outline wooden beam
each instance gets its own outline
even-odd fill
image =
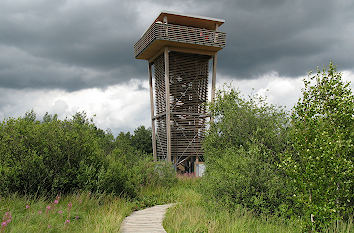
[[[169,45],[169,50],[172,51],[187,53],[196,54],[205,55],[214,56],[216,53],[216,51],[210,51],[198,49],[192,48],[176,47],[170,47]]]
[[[194,165],[195,163],[194,169],[194,173],[196,177],[198,177],[197,168],[197,167],[199,163],[199,156],[196,156],[196,159]]]
[[[173,161],[171,159],[171,126],[170,119],[171,115],[170,108],[170,90],[169,71],[169,60],[168,47],[165,47],[164,51],[164,55],[165,75],[165,94],[166,114],[166,123],[167,143],[167,161],[169,162]]]
[[[153,56],[149,59],[148,58],[149,63],[153,63],[156,58],[159,57],[163,52],[164,54],[164,48],[161,49]]]
[[[185,112],[171,112],[172,115],[184,115],[195,116],[204,117],[208,117],[211,115],[202,113]]]
[[[214,103],[215,99],[215,94],[216,78],[216,73],[217,57],[217,53],[215,53],[215,55],[213,57],[213,65],[212,78],[212,82],[211,99],[211,103]],[[213,121],[213,117],[211,117],[211,121]]]
[[[152,77],[152,65],[150,62],[148,66],[149,77],[150,95],[151,116],[152,126],[152,140],[153,154],[153,158],[156,163],[157,160],[156,141],[156,131],[155,127],[154,110],[154,105],[153,94]]]
[[[166,116],[166,112],[161,112],[163,113],[158,114],[152,118],[154,119],[155,120],[156,120],[162,117],[165,117]]]

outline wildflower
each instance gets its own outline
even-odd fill
[[[42,214],[42,211],[40,210],[39,209],[38,214]]]
[[[57,198],[55,201],[54,199],[54,204],[58,204],[59,200]]]
[[[63,214],[63,211],[61,210],[58,211],[59,214]]]
[[[48,214],[52,208],[49,204],[46,208],[46,212],[44,213]]]
[[[75,216],[75,219],[78,220],[79,218],[79,216]]]
[[[27,204],[25,208],[28,209],[31,207],[28,205]]]
[[[51,225],[48,225],[48,228],[51,228]]]
[[[2,222],[1,226],[4,227],[8,226],[7,225],[7,222],[5,221],[3,222]]]
[[[70,220],[68,218],[65,222],[65,224],[69,224],[70,222]]]
[[[72,203],[70,202],[69,201],[68,205],[69,211],[72,207]]]

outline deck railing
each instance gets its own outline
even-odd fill
[[[207,46],[222,48],[225,47],[226,41],[226,33],[200,28],[191,27],[179,25],[170,24],[166,24],[159,22],[154,22],[144,34],[138,42],[134,45],[135,57],[136,57],[155,40],[163,40],[191,44]]]

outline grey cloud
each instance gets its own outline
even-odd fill
[[[140,22],[142,14],[151,14],[150,9],[137,10],[142,3],[149,5],[147,1],[67,1],[63,0],[55,1],[33,0],[19,3],[15,1],[0,2],[0,86],[11,88],[57,88],[71,91],[91,87],[104,87],[128,81],[133,78],[146,79],[146,62],[135,60],[133,56],[133,46],[153,18],[148,22]],[[353,70],[353,62],[354,46],[352,40],[354,36],[354,5],[352,1],[346,0],[331,1],[327,0],[266,0],[252,0],[196,1],[191,0],[178,2],[168,1],[149,1],[152,6],[161,5],[161,10],[173,8],[183,12],[227,19],[221,30],[227,33],[227,46],[219,55],[218,72],[241,79],[254,78],[266,73],[273,72],[292,77],[305,74],[316,65],[327,64],[331,58],[343,69]]]
[[[127,2],[111,2],[101,3],[100,1],[73,5],[73,1],[58,1],[54,2],[40,1],[32,1],[31,4],[18,5],[14,2],[0,3],[0,86],[14,88],[36,87],[41,88],[58,88],[70,90],[92,87],[103,87],[128,81],[132,78],[137,78],[144,72],[135,67],[136,62],[133,56],[133,39],[136,38],[137,29],[132,5]]]
[[[273,1],[236,1],[224,2],[229,7],[213,8],[210,13],[216,15],[225,16],[226,22],[222,30],[228,33],[227,44],[226,48],[220,53],[219,72],[242,78],[255,78],[260,75],[274,71],[286,76],[294,77],[305,74],[317,65],[327,64],[332,59],[338,64],[340,69],[346,69],[353,70],[353,58],[348,59],[347,53],[354,54],[353,42],[344,38],[354,38],[354,30],[348,30],[353,24],[354,16],[350,14],[354,11],[354,4],[350,1],[343,0],[335,1],[321,1],[317,0],[309,1],[278,1]]]

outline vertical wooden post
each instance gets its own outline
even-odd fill
[[[149,63],[148,67],[149,77],[150,95],[151,116],[152,126],[152,140],[153,154],[153,158],[156,163],[157,160],[156,141],[156,131],[155,127],[154,110],[154,105],[153,94],[152,77],[152,63]]]
[[[199,156],[196,156],[195,165],[194,171],[195,177],[198,177],[199,169],[196,168],[198,168],[199,160]]]
[[[171,159],[171,128],[170,119],[171,115],[170,108],[170,90],[169,83],[170,85],[169,78],[169,60],[168,47],[165,47],[164,52],[165,75],[165,99],[166,109],[166,123],[167,143],[167,161],[169,162],[173,161]]]
[[[213,57],[213,65],[212,78],[212,82],[211,99],[211,103],[214,103],[215,99],[215,94],[216,78],[216,73],[217,57],[217,53],[215,53]],[[211,122],[213,122],[213,117],[210,118]]]
[[[216,73],[217,57],[217,52],[215,52],[215,54],[213,56],[213,67],[212,78],[212,82],[211,99],[211,103],[214,103],[215,99],[215,94],[216,78]],[[215,32],[218,31],[218,26],[219,25],[215,24]],[[216,32],[215,35],[214,42],[216,42]],[[211,122],[213,122],[213,117],[210,118]]]

